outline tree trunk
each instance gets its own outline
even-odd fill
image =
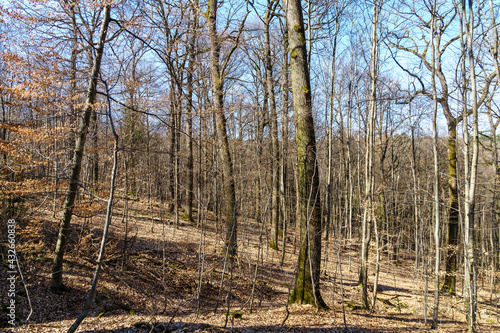
[[[321,216],[318,166],[316,152],[316,143],[312,111],[309,71],[308,67],[305,35],[301,4],[300,0],[289,0],[286,4],[286,14],[288,30],[291,74],[293,99],[295,115],[297,152],[298,160],[298,190],[299,206],[297,219],[301,232],[301,245],[294,287],[289,299],[290,303],[314,304],[317,308],[328,308],[320,295],[319,277],[321,258]]]
[[[219,156],[221,161],[223,171],[224,181],[223,189],[224,193],[224,205],[223,212],[226,231],[225,242],[225,249],[231,258],[236,255],[237,249],[237,224],[235,207],[236,203],[235,184],[234,179],[233,166],[228,142],[226,121],[223,102],[223,85],[224,79],[223,75],[224,69],[221,70],[219,65],[220,51],[220,43],[217,31],[217,24],[216,18],[218,6],[218,1],[214,0],[209,3],[207,16],[210,47],[210,71],[212,83],[213,95],[213,103],[216,116],[216,122],[218,141],[220,152]]]
[[[498,195],[498,186],[500,182],[500,168],[498,160],[498,150],[496,134],[496,130],[499,121],[498,118],[495,125],[493,122],[491,104],[491,100],[489,100],[488,115],[491,129],[492,153],[493,164],[495,175],[493,194],[493,207],[492,230],[492,235],[494,246],[497,248],[492,250],[495,253],[493,261],[495,264],[496,269],[500,269],[500,236],[499,238],[500,205]],[[500,67],[498,59],[499,53],[499,40],[498,31],[495,18],[495,14],[492,0],[489,0],[489,3],[491,22],[493,33],[492,44],[490,48],[492,53],[497,76],[497,85],[499,84],[500,76]]]
[[[288,129],[289,117],[289,87],[288,72],[289,68],[288,61],[288,30],[286,26],[284,27],[283,46],[283,59],[282,82],[282,146],[280,176],[280,199],[282,207],[283,237],[282,245],[283,249],[280,264],[282,267],[285,257],[286,250],[287,228],[288,218],[287,191],[286,182],[287,184],[287,171],[289,131]]]
[[[187,214],[189,221],[193,221],[194,174],[193,171],[193,144],[192,131],[194,107],[193,106],[193,81],[194,65],[196,58],[195,47],[196,39],[196,35],[198,28],[198,18],[196,15],[195,5],[192,5],[192,31],[189,42],[189,64],[187,70],[187,105],[188,107],[186,125],[186,132],[187,136],[186,143],[188,153],[187,160],[187,191],[186,202]]]
[[[465,210],[464,219],[465,272],[464,281],[464,297],[467,310],[467,321],[468,333],[477,332],[476,323],[477,295],[476,267],[474,250],[475,244],[474,234],[475,234],[474,218],[475,208],[475,198],[478,158],[479,153],[477,92],[477,88],[475,72],[475,62],[472,48],[473,44],[474,21],[473,16],[472,0],[468,1],[469,16],[466,25],[467,46],[465,50],[468,55],[470,75],[472,113],[473,117],[472,155],[471,160],[469,160],[469,151],[470,147],[467,117],[467,100],[464,98],[464,124],[465,162],[465,195],[464,206]],[[465,21],[465,1],[462,1],[461,22]],[[464,79],[464,97],[466,96],[465,90],[467,86]],[[470,171],[469,168],[469,161],[470,161]],[[465,64],[465,56],[463,60]]]
[[[58,236],[53,262],[52,269],[51,288],[55,290],[64,290],[64,285],[62,279],[62,275],[63,259],[68,238],[71,230],[70,226],[75,200],[79,185],[78,183],[81,169],[85,141],[89,126],[91,116],[94,111],[94,103],[96,98],[97,88],[97,81],[99,73],[107,31],[110,20],[110,5],[105,5],[104,12],[96,52],[88,87],[85,105],[85,111],[80,124],[75,146],[72,163],[68,188],[63,209],[63,217],[60,224]]]
[[[361,262],[360,281],[362,285],[362,306],[366,309],[370,309],[370,304],[368,298],[368,258],[372,224],[375,223],[374,218],[373,205],[374,173],[373,169],[374,155],[374,139],[375,135],[374,131],[377,108],[377,103],[376,88],[378,72],[378,37],[377,30],[380,7],[378,1],[374,1],[373,8],[371,48],[371,69],[370,73],[371,85],[369,109],[366,138],[366,152],[364,204],[364,211],[362,227],[362,239]]]
[[[456,132],[457,122],[455,119],[448,119],[448,161],[449,165],[448,180],[449,204],[448,231],[448,236],[446,242],[446,273],[443,285],[441,289],[446,291],[450,294],[455,294],[456,282],[457,258],[458,246],[458,238],[459,226],[458,219],[459,215],[458,206],[457,169],[456,142],[457,130]]]
[[[110,184],[110,192],[107,204],[105,224],[103,228],[103,235],[101,241],[99,253],[90,291],[88,298],[83,311],[82,312],[72,325],[68,331],[68,333],[72,333],[76,331],[81,323],[86,317],[95,298],[98,281],[104,255],[109,227],[111,223],[113,202],[114,198],[115,182],[118,160],[119,138],[115,130],[111,113],[111,109],[110,100],[108,95],[108,115],[114,138],[113,161]],[[108,88],[106,89],[108,94],[109,94]]]
[[[169,147],[170,151],[169,158],[169,187],[168,187],[170,198],[170,202],[168,208],[169,213],[174,213],[175,191],[175,159],[176,153],[175,149],[176,145],[176,123],[175,108],[176,106],[174,101],[176,97],[175,96],[175,90],[174,81],[172,78],[170,81],[170,91],[169,95],[170,101],[170,113],[169,117],[170,123],[170,130]]]
[[[433,151],[434,173],[434,217],[435,221],[434,228],[435,254],[435,290],[432,328],[436,330],[438,323],[439,297],[439,277],[440,255],[440,239],[439,235],[440,223],[440,213],[439,190],[439,179],[438,156],[438,143],[437,120],[437,114],[438,110],[437,105],[437,93],[435,75],[436,50],[434,40],[434,31],[436,27],[436,0],[434,0],[432,12],[432,22],[431,26],[430,39],[432,54],[432,70],[433,68],[432,76],[433,102]]]
[[[272,181],[271,216],[271,230],[269,247],[278,250],[279,215],[279,196],[280,188],[279,175],[280,157],[278,135],[277,113],[276,108],[272,67],[270,39],[270,25],[271,21],[274,16],[274,6],[279,2],[273,2],[272,0],[268,0],[267,6],[268,6],[264,19],[264,34],[265,72],[270,120],[271,135],[272,167]]]

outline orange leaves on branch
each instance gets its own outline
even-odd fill
[[[60,64],[59,57],[54,51],[47,50],[42,53],[35,53],[26,55],[22,55],[6,51],[0,54],[0,59],[5,66],[5,73],[3,79],[0,83],[0,88],[6,105],[21,107],[41,115],[66,112],[71,101],[69,101],[68,94],[64,93],[69,83],[65,79],[68,75],[67,70],[62,69]]]

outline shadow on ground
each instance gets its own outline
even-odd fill
[[[111,330],[99,330],[85,331],[81,333],[107,333],[130,332],[148,332],[157,333],[190,332],[288,332],[311,332],[315,333],[340,332],[401,332],[402,328],[367,328],[359,326],[349,326],[345,328],[341,326],[333,326],[330,328],[319,328],[303,326],[282,326],[278,325],[258,326],[231,327],[230,321],[226,328],[207,324],[193,324],[180,322],[162,323],[154,323],[138,322],[133,327]],[[405,332],[417,331],[422,329],[416,328],[404,328]]]

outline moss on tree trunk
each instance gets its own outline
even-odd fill
[[[310,84],[302,10],[300,0],[289,0],[286,14],[287,18],[292,87],[295,116],[298,165],[298,205],[297,222],[300,228],[301,245],[294,287],[289,299],[289,303],[311,304],[323,309],[328,308],[320,295],[319,280],[321,257],[321,219],[318,162],[317,164],[315,133],[312,112]]]

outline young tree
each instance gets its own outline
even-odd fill
[[[433,183],[434,191],[434,218],[435,222],[434,229],[435,253],[435,293],[432,328],[437,328],[438,321],[439,299],[439,278],[440,256],[440,237],[439,237],[440,221],[439,183],[438,154],[438,142],[437,119],[437,113],[438,109],[437,100],[437,94],[435,78],[435,64],[436,52],[434,40],[434,33],[436,26],[436,0],[433,1],[432,8],[432,14],[430,34],[430,42],[432,54],[431,62],[433,70],[431,79],[432,83],[433,109],[433,117],[432,121],[433,127],[433,140],[434,184]]]
[[[279,214],[279,193],[280,189],[279,176],[280,156],[278,136],[278,127],[273,75],[271,48],[270,33],[270,27],[272,19],[276,15],[275,12],[276,7],[279,2],[278,0],[267,0],[267,9],[263,20],[264,22],[264,55],[265,73],[266,81],[269,112],[271,126],[271,151],[273,159],[272,162],[272,181],[271,218],[271,239],[269,244],[271,248],[278,249]]]
[[[195,4],[191,6],[192,19],[190,23],[190,33],[188,49],[188,55],[187,82],[187,90],[186,94],[188,111],[187,109],[186,132],[187,135],[186,140],[186,144],[188,152],[187,163],[187,195],[186,202],[187,212],[189,220],[193,221],[193,209],[194,187],[193,151],[193,115],[195,111],[193,104],[193,79],[195,67],[196,55],[196,38],[198,31],[198,17],[196,14]]]
[[[472,0],[468,0],[468,17],[466,23],[465,21],[466,11],[465,4],[465,0],[462,0],[461,10],[460,14],[461,30],[463,34],[463,26],[465,22],[466,46],[464,47],[463,70],[464,80],[463,84],[464,108],[463,120],[464,132],[464,142],[465,146],[464,155],[465,174],[464,227],[465,263],[464,290],[464,295],[467,313],[467,328],[469,333],[477,332],[476,321],[477,297],[476,265],[474,252],[475,242],[475,231],[474,220],[477,178],[477,172],[479,149],[478,112],[477,87],[475,69],[475,62],[473,49],[474,27],[474,21]],[[465,63],[467,59],[469,63],[471,92],[472,118],[472,126],[473,130],[472,139],[472,147],[470,142],[468,125],[467,90],[467,86],[465,78]],[[470,158],[470,147],[472,150],[472,155]],[[462,37],[462,45],[465,46]]]
[[[492,150],[492,162],[494,169],[495,176],[494,180],[493,197],[492,203],[493,205],[493,213],[492,224],[493,228],[492,233],[492,241],[496,249],[493,261],[496,264],[497,270],[500,266],[500,240],[498,226],[499,228],[500,216],[500,207],[498,195],[498,186],[500,182],[500,166],[498,160],[498,146],[496,134],[496,130],[499,124],[500,118],[498,118],[494,122],[491,107],[491,102],[493,95],[489,99],[487,111],[491,132]],[[496,84],[497,88],[499,85],[500,75],[499,52],[499,39],[498,28],[496,22],[494,8],[492,0],[489,0],[489,4],[492,33],[490,40],[490,52],[493,58],[494,67],[497,75]]]
[[[377,108],[377,96],[378,64],[378,21],[381,5],[377,0],[374,0],[373,4],[372,25],[370,79],[371,84],[369,102],[369,109],[366,134],[366,141],[365,174],[364,207],[361,241],[362,239],[361,260],[360,281],[362,285],[362,302],[364,308],[369,309],[370,307],[368,296],[368,255],[372,224],[376,223],[373,208],[374,210],[374,169],[373,171],[374,155],[375,123]]]

